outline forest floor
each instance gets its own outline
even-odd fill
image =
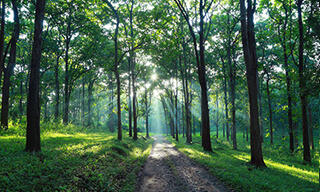
[[[213,192],[222,192],[233,191],[223,184],[216,178],[211,175],[205,168],[200,166],[193,162],[190,158],[183,154],[179,151],[169,142],[162,136],[154,136],[154,142],[153,147],[149,156],[145,164],[143,169],[140,174],[139,180],[139,186],[137,187],[137,191],[142,192],[166,191],[175,192],[189,191],[206,192],[204,191]]]

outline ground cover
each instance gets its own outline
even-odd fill
[[[203,152],[201,145],[201,136],[193,136],[193,145],[188,145],[183,141],[177,142],[169,136],[167,139],[182,152],[190,157],[190,158],[206,167],[211,173],[219,178],[223,182],[238,191],[299,191],[303,192],[312,191],[319,191],[319,148],[316,150],[312,150],[312,158],[313,160],[311,165],[303,163],[302,158],[302,150],[299,148],[294,154],[290,154],[285,146],[280,143],[272,147],[266,141],[263,145],[263,151],[265,162],[268,168],[262,168],[258,169],[248,164],[250,157],[250,147],[249,142],[245,141],[240,134],[237,135],[238,141],[238,150],[232,150],[232,146],[231,142],[227,142],[224,138],[212,138],[213,153]]]
[[[31,154],[23,151],[25,146],[25,139],[24,132],[18,127],[13,128],[5,133],[1,131],[0,140],[0,191],[135,191],[137,180],[137,176],[149,154],[151,149],[152,139],[147,139],[140,137],[136,142],[130,138],[125,136],[123,141],[116,140],[116,134],[106,133],[102,130],[98,131],[74,126],[52,125],[45,125],[42,130],[42,152]]]

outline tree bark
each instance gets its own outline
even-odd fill
[[[88,124],[89,128],[93,123],[92,118],[92,113],[91,108],[93,97],[93,89],[94,79],[91,79],[88,86]]]
[[[302,120],[303,140],[303,148],[304,146],[303,153],[303,157],[304,161],[311,163],[310,145],[309,140],[308,126],[307,109],[307,97],[305,89],[306,85],[306,83],[304,77],[304,70],[303,55],[304,47],[303,31],[302,12],[302,8],[301,8],[303,0],[298,0],[297,4],[298,8],[298,13],[299,33],[299,41],[300,39],[299,48],[299,76],[300,94],[301,106],[302,116]]]
[[[268,74],[267,73],[267,77],[268,75],[266,84],[267,88],[267,93],[268,99],[269,115],[269,121],[270,137],[270,141],[272,147],[273,145],[273,121],[272,117],[273,119],[272,106],[270,93],[269,84],[270,78]]]
[[[257,79],[257,71],[258,69],[256,51],[256,45],[254,31],[254,26],[253,17],[255,9],[255,1],[253,6],[251,0],[247,0],[247,10],[246,8],[244,0],[240,0],[241,24],[241,28],[243,48],[244,56],[246,65],[248,89],[250,110],[250,137],[251,155],[251,159],[250,164],[260,167],[261,166],[266,166],[263,159],[261,141],[260,131],[259,124],[259,118],[257,96],[258,92]]]
[[[59,112],[60,96],[60,92],[59,75],[59,63],[60,55],[57,55],[55,69],[55,92],[56,96],[55,99],[55,120],[57,123],[59,116]]]
[[[1,15],[1,22],[0,39],[0,82],[2,78],[2,75],[4,67],[3,65],[4,61],[4,54],[3,56],[4,48],[4,43],[5,27],[5,15],[6,11],[5,6],[5,0],[2,0],[1,2],[2,6]]]
[[[67,37],[65,41],[66,45],[65,58],[65,79],[64,96],[65,97],[64,104],[64,111],[63,122],[64,124],[68,124],[69,120],[69,99],[70,101],[69,94],[69,73],[69,52],[71,36],[71,28],[70,30],[71,24],[71,18],[69,18],[67,30]]]
[[[27,105],[27,129],[26,142],[26,146],[25,150],[29,152],[36,152],[41,150],[40,135],[40,111],[39,92],[40,68],[42,45],[42,38],[43,22],[45,11],[45,0],[37,0],[36,5],[35,23],[34,38],[32,53],[31,70],[30,76],[29,91]]]
[[[134,39],[133,22],[133,10],[134,0],[132,0],[132,2],[130,10],[130,26],[131,44],[131,49],[128,61],[129,63],[129,99],[129,132],[129,136],[132,137],[132,108],[131,91],[131,78],[133,82],[133,77],[134,67],[131,65],[133,65],[134,49]],[[131,76],[130,74],[131,72]]]
[[[315,149],[314,145],[313,132],[313,125],[312,112],[311,108],[309,104],[310,103],[307,103],[308,115],[309,125],[308,123],[310,130],[310,141],[311,149],[315,150],[313,149]]]
[[[20,22],[19,24],[18,6],[16,0],[12,0],[13,11],[14,15],[14,30],[12,35],[10,51],[10,55],[8,64],[6,68],[4,68],[4,77],[2,91],[2,97],[1,118],[1,125],[5,130],[8,129],[8,125],[9,107],[9,102],[10,82],[10,78],[12,75],[16,62],[16,45],[19,38],[19,34]]]

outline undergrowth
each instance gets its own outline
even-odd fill
[[[220,139],[216,138],[211,138],[212,144],[213,152],[204,152],[201,146],[201,136],[193,136],[193,145],[188,145],[183,141],[177,142],[170,137],[166,138],[181,151],[195,161],[207,167],[212,174],[218,177],[221,181],[230,186],[237,191],[292,191],[296,192],[319,191],[319,150],[312,150],[312,164],[305,164],[302,160],[302,150],[298,149],[295,153],[291,154],[286,147],[282,147],[276,146],[272,147],[266,143],[263,146],[263,153],[265,162],[268,168],[256,168],[249,164],[250,158],[250,143],[246,141],[238,135],[238,150],[232,150],[232,141],[228,142],[224,138]]]
[[[42,152],[31,154],[23,151],[25,146],[25,135],[20,127],[12,127],[0,136],[0,191],[134,191],[136,186],[137,176],[142,166],[150,153],[152,141],[151,139],[142,139],[142,137],[135,141],[125,135],[122,141],[117,140],[116,134],[105,133],[99,129],[96,134],[94,129],[81,128],[71,125],[66,126],[60,125],[43,125],[41,131],[41,136]]]

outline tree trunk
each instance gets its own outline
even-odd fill
[[[5,15],[6,11],[5,6],[5,0],[2,0],[1,2],[2,6],[1,15],[1,23],[0,40],[0,80],[1,82],[2,77],[4,61],[4,55],[3,57],[4,47],[4,43],[5,27]]]
[[[115,52],[114,67],[114,71],[116,79],[117,91],[117,111],[118,133],[118,140],[122,140],[122,133],[121,114],[121,90],[120,77],[118,69],[119,64],[118,55],[118,35],[120,20],[117,10],[115,10],[111,3],[109,1],[105,1],[107,4],[112,10],[116,18],[116,23],[115,36],[114,43],[115,41],[114,48]],[[137,139],[135,136],[134,139]]]
[[[259,121],[260,129],[261,141],[263,144],[264,140],[263,127],[263,123],[262,118],[263,120],[262,113],[262,87],[261,89],[263,81],[261,79],[261,83],[260,85],[259,75],[257,75],[258,81],[257,79],[258,85],[258,90],[259,96],[258,94],[259,106]]]
[[[24,81],[20,80],[20,92],[19,107],[19,114],[22,118],[23,114],[23,106],[22,108],[23,102],[23,82]]]
[[[176,63],[176,83],[175,98],[175,108],[174,110],[175,114],[174,112],[175,116],[175,121],[176,137],[176,141],[179,141],[178,132],[178,93],[177,78],[178,74],[177,73],[177,61]]]
[[[134,70],[135,62],[133,62],[132,65],[132,69],[131,73],[132,77],[132,83],[133,99],[133,122],[134,120],[133,127],[133,139],[136,140],[137,140],[137,113],[136,104],[137,106],[136,101],[136,94],[135,81]]]
[[[37,0],[36,5],[34,40],[32,52],[31,71],[30,76],[29,91],[27,105],[27,125],[26,146],[25,151],[32,152],[36,152],[41,150],[40,135],[40,111],[39,92],[40,68],[42,45],[42,36],[43,22],[45,11],[45,0]]]
[[[70,38],[67,38],[66,40],[66,44],[65,61],[65,79],[64,96],[65,97],[64,104],[64,113],[63,122],[64,124],[68,124],[69,120],[69,99],[70,101],[69,94],[69,62],[69,50]],[[70,20],[68,26],[72,25],[71,24]],[[70,28],[69,26],[68,28]]]
[[[93,123],[92,118],[92,113],[91,108],[93,97],[93,87],[94,81],[95,80],[91,79],[88,86],[88,124],[89,128]]]
[[[258,69],[256,51],[256,46],[254,31],[254,26],[253,17],[255,9],[255,5],[252,5],[252,1],[248,0],[247,9],[246,8],[244,0],[240,0],[241,24],[241,28],[243,48],[246,66],[247,76],[248,92],[249,96],[250,114],[250,135],[251,157],[251,161],[250,163],[258,167],[262,166],[266,166],[263,159],[261,141],[260,131],[259,124],[259,118],[257,96],[258,92],[257,79],[257,71]]]
[[[113,76],[111,72],[109,75],[109,89],[110,93],[109,104],[109,122],[108,124],[110,132],[113,133],[114,131],[114,123],[115,119],[114,117],[115,115],[113,111],[114,107],[114,91],[113,80]]]
[[[145,100],[145,109],[146,115],[145,113],[146,117],[146,137],[149,138],[149,128],[148,130],[149,126],[149,117],[148,108],[149,110],[148,101],[148,92],[146,87],[145,90],[145,94],[144,92]],[[146,79],[144,76],[144,80],[146,83]]]
[[[82,120],[81,118],[82,122],[82,126],[85,126],[85,80],[86,79],[82,78]]]
[[[132,137],[132,108],[131,93],[131,74],[130,76],[131,68],[131,58],[128,59],[129,69],[129,73],[128,82],[129,80],[128,89],[128,107],[129,121],[128,119],[129,123],[128,121],[129,125],[129,137]]]
[[[314,151],[315,148],[314,146],[313,131],[313,125],[312,112],[311,108],[309,104],[307,104],[308,112],[309,127],[310,129],[310,143],[311,147]]]
[[[11,42],[10,53],[9,61],[7,66],[4,70],[4,77],[2,91],[3,91],[2,96],[1,120],[1,125],[5,130],[8,129],[8,124],[9,106],[9,102],[10,82],[10,78],[13,72],[16,62],[16,45],[19,38],[19,28],[20,28],[18,11],[17,4],[16,0],[12,0],[12,3],[14,15],[14,30],[12,36]]]
[[[56,93],[55,102],[55,120],[57,123],[59,116],[59,111],[60,97],[59,76],[59,63],[60,55],[58,55],[56,60],[55,71],[55,95]]]
[[[134,52],[134,39],[133,22],[133,10],[134,0],[132,0],[132,2],[130,10],[130,24],[131,42],[131,49],[128,61],[129,63],[129,98],[129,136],[132,137],[132,109],[131,92],[131,78],[133,82],[133,77],[134,67],[132,66],[134,61],[133,62]],[[131,76],[130,74],[131,71]]]
[[[303,157],[304,161],[312,163],[311,162],[310,146],[309,139],[308,127],[307,108],[307,97],[305,89],[306,85],[306,83],[304,77],[304,72],[303,53],[304,49],[303,45],[304,41],[303,36],[302,12],[301,7],[303,0],[298,0],[297,4],[298,6],[298,13],[299,33],[299,41],[300,39],[299,48],[299,76],[300,94],[301,104],[302,116],[302,120],[303,140],[303,148],[304,146],[303,153]]]
[[[237,150],[237,143],[236,132],[237,134],[236,127],[236,115],[235,98],[236,100],[235,85],[236,81],[235,76],[236,65],[235,56],[235,52],[233,48],[233,55],[234,57],[233,66],[230,66],[230,77],[231,81],[230,83],[231,91],[230,89],[231,101],[231,106],[232,124],[233,130],[232,128],[233,148],[235,150]]]
[[[267,90],[268,101],[269,113],[269,121],[270,137],[270,141],[272,147],[273,145],[273,123],[272,114],[273,116],[272,111],[272,106],[270,94],[269,83],[270,79],[268,74],[266,85],[267,86]]]
[[[227,88],[227,81],[226,72],[226,68],[224,64],[224,62],[222,59],[222,63],[224,71],[225,76],[224,79],[224,93],[225,109],[225,117],[226,131],[227,141],[229,141],[229,135],[230,137],[229,128],[229,123],[228,118],[229,120],[228,109],[228,103]]]
[[[219,136],[219,117],[218,119],[219,113],[219,109],[218,111],[219,104],[218,95],[219,97],[218,90],[217,88],[216,95],[216,112],[217,110],[216,115],[216,138],[220,137]]]

